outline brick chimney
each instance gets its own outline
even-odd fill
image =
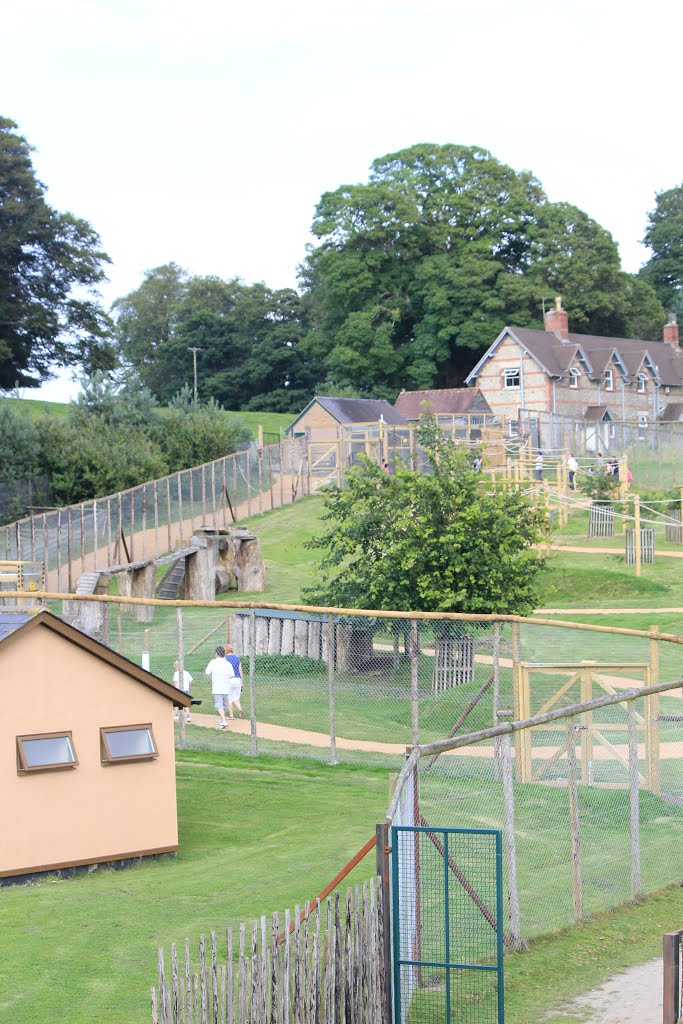
[[[568,340],[569,333],[568,328],[568,314],[562,307],[562,303],[561,296],[555,296],[555,307],[545,312],[544,318],[546,331],[554,333],[558,339],[564,341]]]
[[[663,329],[663,341],[671,346],[678,351],[680,350],[679,341],[679,328],[675,317],[672,315]]]

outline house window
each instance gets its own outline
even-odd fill
[[[16,740],[17,756],[17,768],[20,773],[36,772],[72,768],[78,764],[72,739],[71,731],[65,732],[18,736]]]
[[[518,421],[515,419],[511,419],[508,421],[509,435],[511,437],[518,437]]]
[[[637,376],[638,384],[637,389],[638,393],[645,393],[646,389],[646,374],[640,372]]]
[[[580,371],[575,368],[571,368],[569,372],[569,387],[572,389],[577,389],[580,375]]]
[[[520,388],[520,368],[509,368],[504,370],[504,389]]]
[[[605,372],[605,390],[610,391],[614,391],[614,375],[612,369],[607,369]]]
[[[102,764],[106,764],[155,759],[158,755],[153,735],[151,723],[141,725],[130,725],[100,728],[101,758]]]

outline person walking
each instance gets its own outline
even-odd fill
[[[226,660],[232,665],[235,677],[231,685],[231,689],[228,695],[228,706],[229,720],[234,720],[233,704],[235,706],[240,718],[244,718],[244,713],[241,707],[240,699],[243,686],[243,681],[241,663],[240,658],[235,654],[233,646],[229,644],[225,646],[226,656]]]
[[[535,459],[534,477],[536,481],[542,481],[543,477],[543,470],[544,458],[542,452],[539,451]]]
[[[575,491],[575,476],[578,471],[578,462],[571,452],[567,460],[568,479],[569,487],[571,491]]]
[[[179,661],[175,660],[174,666],[173,685],[189,696],[193,679],[188,670],[184,669],[181,677]],[[191,721],[191,716],[189,710],[185,714],[185,722]],[[178,712],[176,712],[175,719],[178,720]]]
[[[216,657],[210,661],[205,670],[205,674],[211,678],[212,692],[215,707],[220,717],[218,728],[224,729],[229,727],[229,723],[225,716],[225,711],[229,706],[229,698],[235,674],[232,664],[226,658],[226,652],[224,646],[218,646],[215,650]]]

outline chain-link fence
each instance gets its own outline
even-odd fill
[[[306,608],[246,608],[233,601],[205,603],[105,599],[48,601],[48,607],[88,633],[170,682],[178,660],[192,678],[193,707],[183,740],[185,747],[200,750],[230,750],[312,758],[325,761],[401,767],[407,748],[474,731],[539,712],[561,690],[559,707],[590,691],[592,696],[660,679],[675,680],[681,673],[683,639],[661,641],[658,633],[572,625],[558,627],[533,620],[519,620],[344,613]],[[217,647],[232,644],[241,662],[243,688],[239,707],[233,706],[234,721],[223,731],[206,671]],[[568,687],[561,667],[542,670],[539,666],[587,661],[606,665],[583,682],[578,675]],[[675,716],[683,710],[675,697],[661,698],[667,714]],[[679,727],[674,719],[661,722],[662,739]]]
[[[79,576],[84,572],[154,558],[178,548],[200,526],[225,527],[233,521],[295,501],[306,493],[305,448],[302,440],[292,439],[258,449],[250,449],[105,497],[32,516],[0,528],[0,558],[7,560],[38,560],[44,563],[50,589],[73,593]]]
[[[503,830],[506,904],[505,944],[518,949],[530,938],[560,928],[681,879],[680,839],[683,828],[683,713],[681,679],[643,689],[652,677],[653,664],[609,666],[632,676],[630,688],[619,693],[620,680],[601,666],[538,666],[530,674],[533,715],[528,724],[515,723],[488,730],[488,736],[425,746],[415,751],[407,768],[407,785],[400,779],[393,821],[429,826]]]

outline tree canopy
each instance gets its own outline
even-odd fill
[[[313,603],[354,608],[414,611],[529,614],[537,602],[537,587],[545,562],[536,549],[545,519],[544,511],[522,494],[483,489],[481,474],[474,470],[472,453],[444,437],[431,423],[421,427],[419,438],[428,457],[430,472],[418,472],[399,466],[391,477],[369,459],[348,474],[345,488],[331,487],[325,497],[324,520],[329,526],[308,545],[322,552],[318,585],[303,591]]]
[[[445,387],[460,383],[475,361],[506,324],[542,328],[542,299],[561,292],[575,330],[598,334],[633,335],[642,329],[660,331],[663,311],[650,289],[633,288],[630,276],[621,271],[617,246],[608,232],[575,206],[549,203],[540,183],[528,171],[516,172],[479,147],[421,144],[374,161],[368,183],[343,186],[321,197],[311,229],[321,244],[311,250],[301,270],[303,284],[310,293],[315,328],[306,341],[306,349],[323,362],[334,383],[391,398],[402,388]]]
[[[0,118],[0,390],[16,386],[35,387],[50,377],[52,366],[82,365],[87,371],[113,366],[113,351],[109,343],[111,322],[99,303],[96,287],[105,277],[103,265],[110,261],[100,247],[100,239],[89,223],[68,213],[58,213],[45,202],[45,187],[37,180],[31,158],[31,147],[17,131],[17,125],[9,119]]]
[[[652,251],[652,255],[641,271],[641,277],[652,285],[660,301],[668,312],[674,312],[679,318],[683,317],[683,183],[675,187],[657,194],[655,208],[648,216],[648,225],[643,241]]]
[[[309,399],[318,377],[316,364],[305,358],[299,346],[306,329],[305,303],[293,289],[273,291],[261,283],[246,285],[236,279],[227,282],[217,277],[192,277],[173,263],[149,271],[139,288],[114,303],[117,342],[122,362],[133,367],[159,400],[166,401],[185,384],[191,382],[193,373],[191,347],[197,347],[199,393],[235,410],[268,408],[273,411],[296,411]]]

